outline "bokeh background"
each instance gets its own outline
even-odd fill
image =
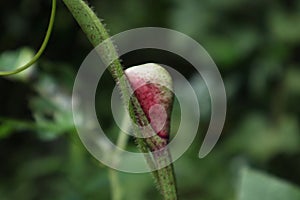
[[[180,199],[225,200],[239,199],[256,200],[299,200],[300,174],[300,105],[300,1],[286,0],[263,1],[237,0],[218,1],[178,0],[145,1],[137,0],[94,0],[89,2],[106,25],[111,35],[130,29],[145,26],[156,26],[170,28],[184,33],[195,39],[207,50],[218,66],[224,80],[227,93],[228,105],[227,119],[222,136],[214,150],[205,159],[198,159],[198,154],[210,117],[209,97],[203,82],[191,67],[183,60],[174,55],[155,50],[143,50],[127,54],[122,57],[124,68],[149,61],[166,64],[173,67],[190,80],[199,98],[202,119],[197,137],[192,145],[182,157],[174,163],[178,185]],[[86,199],[111,199],[112,193],[108,176],[108,169],[91,156],[84,147],[78,137],[73,124],[70,97],[75,76],[81,63],[92,47],[62,2],[58,1],[57,14],[53,33],[46,51],[34,68],[14,77],[0,77],[0,200],[63,199],[77,200]],[[51,1],[23,0],[21,1],[0,1],[0,70],[9,69],[28,61],[39,47],[45,34],[51,7]],[[150,174],[136,174],[118,173],[125,199],[161,199]],[[111,139],[115,140],[119,131],[112,118],[110,107],[110,97],[114,82],[107,72],[100,81],[97,99],[97,112],[99,121]],[[178,105],[175,105],[173,127],[179,123]],[[134,140],[130,139],[128,149],[135,150]]]

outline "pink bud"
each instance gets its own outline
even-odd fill
[[[157,64],[151,63],[145,64],[131,67],[125,70],[126,75],[142,108],[154,131],[162,138],[167,140],[169,139],[170,121],[170,117],[172,108],[173,100],[172,83],[172,79],[170,75],[164,68]]]

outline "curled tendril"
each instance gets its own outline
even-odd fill
[[[16,74],[25,70],[34,64],[40,57],[44,51],[48,43],[53,27],[55,17],[56,9],[56,0],[52,0],[52,7],[51,14],[48,27],[47,30],[46,35],[40,48],[33,58],[27,63],[24,65],[14,70],[10,71],[0,71],[0,76],[4,76]]]

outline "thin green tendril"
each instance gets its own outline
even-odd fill
[[[44,51],[46,47],[50,37],[53,27],[55,17],[56,9],[56,0],[52,0],[52,7],[50,19],[46,34],[46,35],[42,44],[39,50],[31,60],[26,64],[14,70],[10,71],[0,71],[0,76],[3,76],[16,74],[25,70],[31,66],[37,61]]]

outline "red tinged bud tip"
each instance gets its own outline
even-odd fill
[[[157,135],[164,139],[169,139],[170,123],[170,118],[173,102],[173,94],[172,89],[173,85],[171,76],[164,68],[157,64],[150,63],[131,67],[125,70],[125,73],[138,100],[145,114],[153,129]]]

